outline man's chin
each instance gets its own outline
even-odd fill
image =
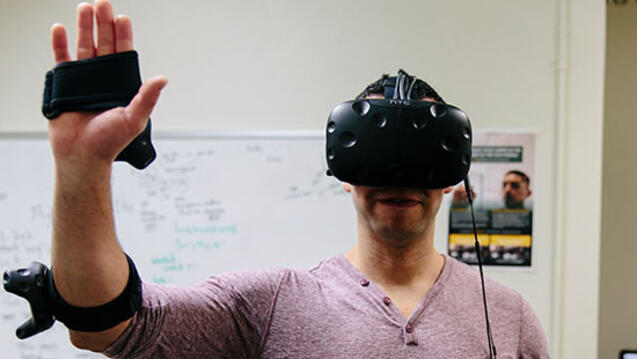
[[[414,239],[416,239],[420,237],[424,234],[424,230],[417,230],[413,228],[407,228],[403,226],[384,226],[377,231],[378,234],[384,238],[389,240],[407,243]]]

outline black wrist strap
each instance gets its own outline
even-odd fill
[[[120,53],[75,61],[60,63],[51,70],[47,72],[43,100],[42,112],[49,120],[54,119],[64,112],[73,111],[101,111],[119,106],[126,106],[137,92],[141,84],[137,51],[128,51]]]
[[[132,260],[127,254],[126,256],[129,266],[129,277],[127,285],[121,294],[116,298],[110,302],[100,306],[86,308],[73,306],[65,302],[60,296],[56,289],[52,273],[48,276],[52,311],[56,319],[64,324],[68,329],[79,331],[94,332],[106,330],[132,317],[141,306],[142,292],[140,277]]]
[[[46,74],[42,108],[43,115],[50,120],[57,118],[61,113],[73,111],[87,112],[102,111],[115,107],[128,105],[138,91],[142,83],[139,68],[138,55],[135,50],[87,59],[60,63]],[[148,166],[155,158],[156,154],[151,142],[150,131],[151,125],[149,120],[144,131],[131,142],[117,157],[115,161],[125,161],[138,169],[142,169]]]

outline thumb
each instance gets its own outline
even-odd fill
[[[161,76],[156,76],[142,85],[137,94],[125,109],[126,117],[130,127],[138,129],[140,133],[144,129],[146,122],[158,100],[161,91],[167,83],[167,79]]]

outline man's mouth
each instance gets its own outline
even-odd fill
[[[418,205],[420,202],[414,199],[408,198],[395,198],[392,197],[388,198],[382,198],[377,201],[382,204],[387,206],[398,207],[409,207]]]

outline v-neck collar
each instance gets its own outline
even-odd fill
[[[339,264],[345,271],[354,285],[367,287],[366,293],[380,306],[389,306],[393,318],[399,326],[403,326],[408,325],[415,326],[419,321],[424,311],[439,293],[443,290],[452,270],[452,262],[447,254],[442,254],[444,261],[443,267],[438,277],[431,287],[419,302],[408,318],[403,315],[395,304],[388,305],[385,298],[390,298],[383,290],[380,286],[370,280],[363,274],[342,254],[335,258]]]

